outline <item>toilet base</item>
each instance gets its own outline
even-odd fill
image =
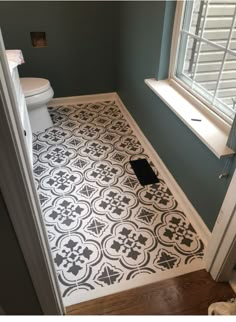
[[[52,120],[51,119],[46,105],[44,105],[39,108],[35,108],[29,111],[29,116],[31,127],[33,133],[38,132],[44,131],[48,128],[52,126],[53,126]]]

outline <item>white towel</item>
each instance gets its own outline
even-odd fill
[[[226,302],[216,302],[211,304],[208,308],[208,315],[236,315],[236,298],[233,298]]]
[[[20,50],[6,50],[6,54],[8,61],[10,69],[12,69],[17,66],[24,63],[25,62],[23,56],[22,51]]]

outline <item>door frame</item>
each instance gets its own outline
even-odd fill
[[[50,315],[60,315],[65,313],[56,274],[44,224],[39,200],[34,182],[33,172],[31,162],[25,142],[24,137],[24,130],[20,118],[15,93],[5,52],[5,47],[0,29],[0,142],[1,150],[0,167],[1,171],[0,182],[0,188],[14,229],[34,286],[43,314]]]
[[[235,169],[221,208],[212,232],[212,235],[209,241],[205,257],[206,265],[206,269],[211,275],[214,280],[219,281],[230,281],[233,276],[233,268],[236,263],[236,257],[235,259],[236,249],[236,201],[236,169]]]

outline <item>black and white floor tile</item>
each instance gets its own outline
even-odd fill
[[[34,173],[45,224],[65,306],[93,298],[165,278],[189,267],[201,265],[204,249],[204,245],[161,176],[155,168],[115,101],[104,101],[96,103],[88,103],[51,107],[49,109],[54,126],[43,132],[34,134],[33,150],[34,154]],[[158,183],[141,187],[128,161],[146,157],[159,179]]]

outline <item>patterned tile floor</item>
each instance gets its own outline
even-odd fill
[[[54,126],[45,131],[35,134],[33,143],[35,180],[42,208],[44,220],[65,306],[96,297],[164,278],[166,272],[174,272],[192,265],[198,265],[203,257],[204,245],[200,239],[161,176],[155,168],[125,118],[120,108],[115,101],[104,101],[102,102],[49,107]],[[146,186],[140,185],[128,161],[146,157],[159,179],[159,183]]]

